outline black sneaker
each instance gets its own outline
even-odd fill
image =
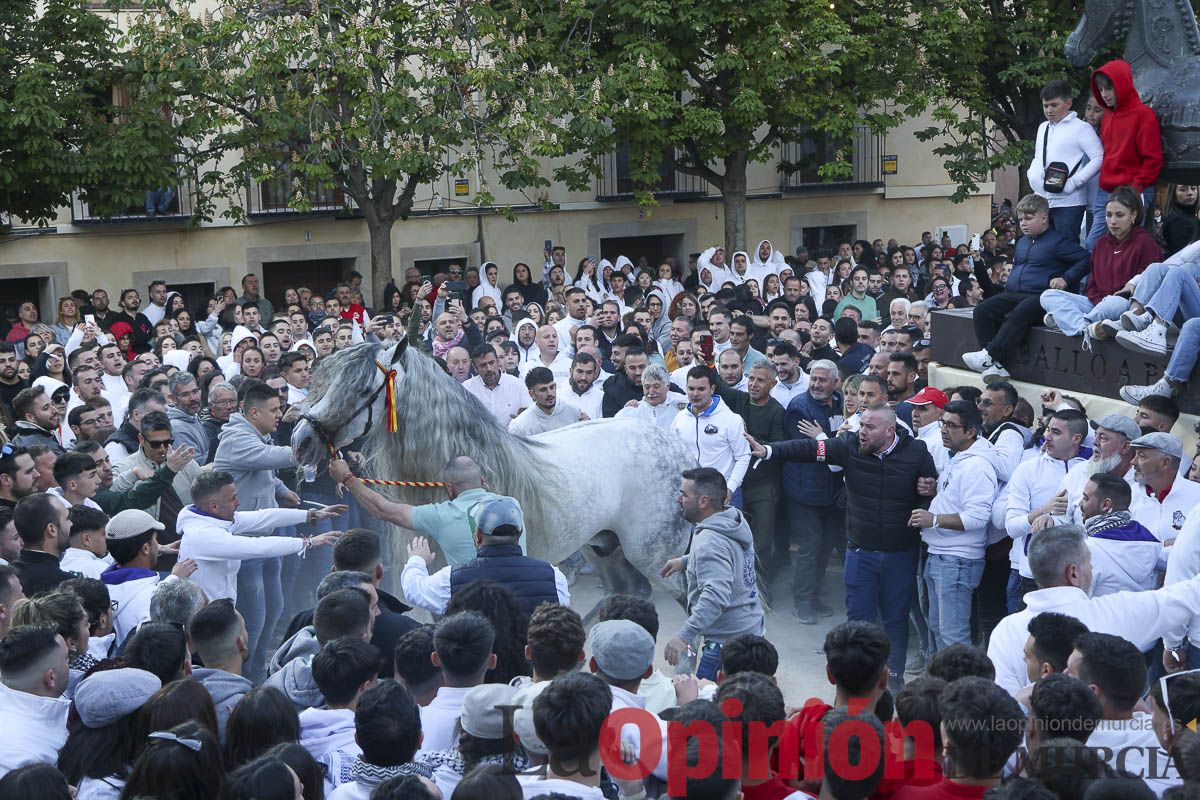
[[[811,625],[817,624],[817,620],[816,615],[811,605],[805,605],[796,609],[796,616],[800,624]]]

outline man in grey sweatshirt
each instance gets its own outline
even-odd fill
[[[216,711],[220,738],[224,743],[227,720],[232,709],[254,685],[241,674],[244,662],[249,653],[246,625],[229,598],[217,599],[196,613],[191,625],[191,641],[206,666],[193,669],[192,675],[212,696]]]
[[[282,417],[280,394],[264,383],[256,383],[245,390],[240,413],[234,413],[222,428],[213,465],[215,470],[229,473],[234,477],[241,512],[297,506],[300,498],[275,475],[276,470],[294,467],[290,448],[274,445],[273,436]],[[283,611],[280,558],[242,560],[238,575],[237,609],[244,617],[249,632],[251,653],[246,670],[251,679],[262,679],[267,658],[273,650],[272,634]],[[287,535],[291,528],[276,529],[276,535]],[[273,531],[267,530],[252,535],[267,535]]]
[[[723,475],[713,468],[697,468],[685,471],[678,500],[686,519],[696,525],[688,554],[667,562],[662,571],[663,577],[685,571],[688,597],[688,617],[681,630],[666,644],[665,655],[667,662],[676,666],[685,655],[695,655],[698,638],[703,638],[704,643],[696,673],[697,677],[715,681],[723,642],[742,634],[762,635],[765,631],[764,615],[757,590],[753,538],[749,524],[738,509],[725,506],[727,487]]]

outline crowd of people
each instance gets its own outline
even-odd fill
[[[1041,93],[1047,118],[1028,177],[1036,193],[997,210],[991,229],[967,242],[844,241],[833,251],[782,253],[767,239],[748,252],[711,246],[684,263],[582,258],[570,276],[565,247],[548,247],[539,270],[517,262],[506,285],[495,262],[426,275],[412,268],[368,310],[356,272],[325,293],[297,285],[268,301],[252,273],[194,309],[164,281],[120,292],[116,310],[104,288],[64,295],[49,326],[33,299],[19,304],[0,332],[0,708],[0,798],[283,799],[742,798],[1192,798],[1200,793],[1200,460],[1185,452],[1174,394],[1187,379],[1200,346],[1200,234],[1196,186],[1168,186],[1150,211],[1159,168],[1126,64],[1117,61],[1096,72],[1085,121],[1074,117],[1071,86],[1055,81]],[[365,341],[389,346],[406,338],[442,366],[500,427],[527,437],[592,419],[637,419],[679,437],[696,462],[680,475],[679,508],[695,534],[660,573],[687,586],[684,626],[664,633],[669,677],[657,668],[659,613],[648,593],[608,594],[588,630],[570,595],[584,558],[550,564],[525,553],[525,521],[519,501],[495,494],[470,452],[444,465],[444,500],[416,505],[396,502],[360,481],[363,442],[319,467],[297,465],[289,444],[315,373],[329,355]],[[1050,388],[1023,399],[1003,365],[1035,324],[1161,354],[1177,341],[1164,382],[1122,389],[1128,412],[1089,417],[1084,402]],[[831,703],[783,695],[767,609],[803,627],[835,614],[827,568],[841,561],[847,618],[823,639]],[[932,386],[929,375],[936,310],[970,310],[981,349],[962,356],[984,385]],[[393,560],[386,522],[417,532],[402,563]]]

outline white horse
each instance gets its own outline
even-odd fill
[[[514,436],[501,426],[478,400],[442,370],[432,358],[407,346],[407,339],[390,348],[365,342],[328,356],[319,367],[307,400],[305,418],[295,428],[291,443],[298,463],[314,466],[328,455],[329,447],[342,448],[361,436],[370,435],[369,468],[376,477],[397,480],[437,480],[445,464],[454,456],[467,455],[481,465],[489,490],[518,499],[525,514],[528,553],[556,564],[580,548],[597,568],[610,592],[634,592],[641,582],[628,566],[664,586],[682,604],[685,592],[681,575],[661,580],[658,573],[668,559],[685,553],[691,530],[676,501],[682,472],[697,465],[678,438],[640,421],[608,419],[584,422],[531,437]],[[386,430],[384,388],[389,370],[394,370],[398,431],[391,435]],[[408,489],[395,493],[407,503],[422,503],[441,499],[435,489]]]

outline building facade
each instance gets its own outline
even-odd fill
[[[193,305],[225,284],[237,287],[243,274],[258,274],[265,296],[277,303],[285,287],[303,285],[326,292],[350,269],[363,273],[367,303],[374,280],[366,225],[335,191],[324,190],[314,199],[315,213],[299,215],[286,208],[287,185],[247,186],[249,221],[243,225],[220,220],[189,228],[191,201],[188,185],[171,187],[164,210],[152,216],[139,207],[112,219],[99,218],[77,197],[47,229],[28,228],[16,223],[8,235],[0,236],[0,294],[9,306],[36,296],[44,319],[52,321],[56,298],[73,289],[106,289],[115,303],[122,287],[144,290],[152,279],[164,279]],[[395,226],[392,237],[393,273],[401,278],[409,266],[431,275],[453,260],[476,266],[484,261],[497,261],[505,284],[516,261],[539,265],[546,240],[565,247],[572,276],[579,258],[646,257],[653,263],[670,254],[686,265],[688,257],[723,239],[722,204],[715,191],[701,179],[681,174],[666,176],[657,207],[637,206],[619,154],[610,158],[591,192],[573,192],[557,185],[547,193],[554,210],[541,210],[524,196],[499,194],[498,201],[518,209],[515,221],[472,204],[479,177],[465,174],[419,192],[413,216]],[[750,165],[747,213],[748,248],[765,238],[787,253],[804,243],[813,249],[832,249],[842,240],[892,238],[908,244],[918,243],[922,231],[950,230],[956,244],[989,225],[992,184],[959,205],[948,200],[955,188],[929,145],[913,136],[926,122],[917,118],[880,137],[863,130],[855,141],[854,175],[837,183],[824,183],[813,170],[784,174],[778,164],[818,150],[818,143],[781,146],[777,162]]]

